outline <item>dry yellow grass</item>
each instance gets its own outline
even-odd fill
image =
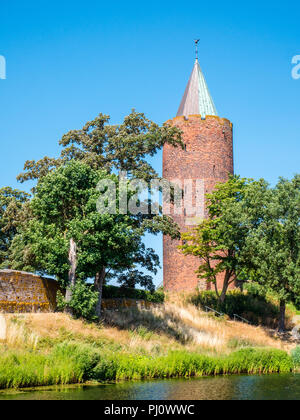
[[[61,329],[64,329],[69,332],[75,334],[80,334],[84,336],[93,336],[97,338],[99,329],[95,325],[91,324],[87,324],[80,320],[75,320],[66,315],[62,313],[55,313],[51,314],[42,313],[38,314],[32,314],[14,315],[14,317],[18,317],[19,320],[23,321],[28,328],[30,328],[36,332],[41,336],[47,337],[55,339],[61,337]]]
[[[6,345],[10,347],[24,349],[22,348],[27,348],[33,350],[35,350],[38,344],[39,340],[39,335],[31,330],[27,329],[25,325],[19,322],[13,322],[11,320],[9,321],[6,336]]]
[[[166,308],[172,311],[187,325],[193,328],[197,331],[204,332],[213,337],[217,336],[221,343],[226,346],[230,340],[236,339],[242,341],[247,341],[257,346],[267,346],[281,348],[286,345],[282,341],[276,340],[270,336],[269,331],[261,327],[255,327],[243,323],[223,320],[219,320],[205,313],[200,311],[195,307],[191,305],[183,306],[173,304],[169,304]]]
[[[81,320],[76,320],[62,313],[36,313],[38,314],[29,313],[27,314],[16,314],[7,316],[8,324],[8,338],[10,334],[13,336],[16,327],[23,331],[28,330],[38,337],[50,338],[55,340],[61,338],[69,334],[70,338],[87,339],[91,341],[104,340],[117,343],[124,345],[128,344],[130,340],[130,336],[129,331],[123,330],[119,330],[118,328],[108,327],[91,323],[87,323]],[[10,344],[13,344],[12,339]]]
[[[177,303],[170,303],[154,308],[149,311],[123,310],[118,312],[110,313],[108,317],[112,323],[122,329],[129,327],[137,328],[141,325],[150,330],[173,339],[177,339],[183,346],[193,350],[212,351],[218,353],[226,353],[232,350],[233,346],[237,347],[248,346],[270,347],[282,349],[290,347],[284,342],[272,337],[269,330],[260,327],[256,327],[241,323],[219,319],[200,311],[192,305],[185,305]]]
[[[157,305],[149,310],[134,308],[127,308],[117,311],[105,311],[105,321],[103,325],[89,324],[79,320],[74,320],[64,314],[34,314],[12,315],[8,318],[8,333],[7,344],[14,347],[21,346],[25,344],[33,348],[37,345],[39,338],[80,340],[98,343],[100,342],[120,346],[124,351],[162,354],[174,349],[184,349],[195,352],[221,354],[228,353],[235,349],[245,346],[271,347],[281,349],[290,350],[290,345],[278,339],[272,337],[269,330],[259,327],[255,327],[245,324],[216,318],[199,310],[194,306],[185,304],[183,299],[170,300],[163,305]]]

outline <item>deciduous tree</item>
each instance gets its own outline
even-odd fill
[[[50,275],[55,275],[67,289],[66,301],[70,301],[77,279],[85,280],[89,278],[95,278],[95,286],[99,296],[96,313],[100,316],[102,287],[106,274],[111,271],[119,275],[121,283],[125,283],[122,271],[131,273],[135,272],[136,263],[155,273],[158,263],[158,259],[154,251],[146,248],[142,242],[142,237],[145,231],[157,232],[158,228],[155,223],[148,226],[148,221],[141,220],[140,215],[120,214],[116,208],[115,214],[105,213],[100,213],[96,207],[102,192],[96,187],[102,179],[113,181],[118,195],[118,177],[112,174],[108,175],[105,171],[93,169],[85,163],[72,160],[50,172],[39,180],[32,200],[30,204],[32,216],[19,231],[19,236],[14,243],[16,249],[20,250],[20,244],[34,256],[32,263],[37,270]],[[159,225],[159,229],[174,236],[178,235],[177,227],[169,218],[160,218],[160,222],[164,221],[163,228]],[[149,276],[139,273],[135,281],[153,290],[153,283],[149,280]],[[12,255],[18,256],[26,262],[26,255],[17,252],[12,246]],[[13,261],[13,264],[21,264],[23,261]]]
[[[13,189],[9,187],[4,188],[0,189],[0,264],[4,267],[8,266],[9,249],[14,238],[17,232],[18,225],[22,222],[22,208],[25,203],[29,200],[29,194],[19,190]]]
[[[129,179],[141,179],[148,182],[153,178],[160,178],[147,159],[154,156],[165,144],[170,144],[176,147],[183,147],[180,130],[167,124],[160,126],[146,118],[144,114],[133,111],[127,116],[122,124],[116,125],[109,124],[110,117],[101,113],[95,120],[86,123],[82,129],[70,131],[62,137],[60,144],[63,148],[59,158],[45,157],[38,161],[27,161],[24,167],[25,171],[17,177],[22,182],[29,180],[41,180],[50,173],[65,165],[74,159],[82,162],[95,170],[101,170],[108,174],[118,171],[124,171]],[[143,235],[147,232],[155,235],[161,232],[174,238],[179,236],[178,227],[170,217],[164,215],[160,214],[144,214],[130,215],[132,225],[139,240],[139,247],[145,251],[135,253],[133,271],[129,271],[132,280],[132,272],[138,273],[134,265],[139,265],[150,270],[159,264],[158,256],[152,251],[152,260],[156,262],[149,265],[149,259],[145,256],[150,252],[141,247]],[[95,286],[100,288],[109,270],[105,265],[99,265],[98,271],[95,276]],[[109,271],[119,275],[119,280],[124,284],[124,277],[121,269],[128,270],[128,264],[121,265],[121,261],[118,266]],[[149,284],[149,275],[143,275],[140,270],[136,280],[137,284]]]
[[[249,232],[243,252],[241,263],[248,269],[249,275],[253,281],[258,282],[266,291],[269,290],[278,297],[280,304],[280,309],[279,332],[285,331],[285,320],[286,304],[291,301],[299,303],[300,289],[300,175],[296,175],[291,181],[281,178],[275,188],[266,190],[264,194],[264,198],[258,201],[254,194],[249,201],[249,206],[257,211],[255,212],[261,216],[257,220],[257,227]]]
[[[242,281],[245,269],[240,260],[241,253],[245,245],[245,241],[251,227],[255,222],[255,218],[248,218],[249,214],[248,210],[244,205],[244,200],[250,186],[255,185],[261,186],[261,183],[241,178],[238,176],[230,176],[229,180],[225,183],[218,184],[213,192],[207,195],[207,207],[208,217],[199,224],[196,228],[189,232],[182,234],[182,239],[185,243],[180,247],[184,254],[197,256],[199,259],[198,277],[205,280],[209,283],[214,285],[215,290],[220,302],[224,301],[229,286],[238,280]],[[222,290],[220,291],[218,287],[218,278],[222,277]]]

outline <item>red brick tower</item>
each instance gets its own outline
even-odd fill
[[[229,174],[233,172],[233,146],[232,125],[229,120],[218,117],[213,101],[209,93],[207,85],[197,59],[176,117],[167,122],[182,129],[185,146],[184,150],[167,145],[163,149],[163,178],[170,180],[178,179],[182,181],[188,179],[193,179],[193,188],[192,199],[194,206],[196,203],[196,180],[201,180],[204,193],[210,193],[216,184],[227,180]],[[173,241],[168,237],[164,237],[163,241],[164,249],[163,254],[164,264],[164,288],[169,291],[193,291],[198,287],[203,290],[207,288],[206,282],[198,279],[195,272],[199,265],[199,259],[192,256],[184,256],[178,248],[182,241]],[[195,218],[188,217],[185,209],[179,214],[172,216],[181,228],[182,232],[189,230],[196,224]],[[184,182],[181,187],[184,188]]]

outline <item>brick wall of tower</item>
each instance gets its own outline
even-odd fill
[[[187,118],[183,117],[177,117],[167,122],[181,129],[183,133],[183,139],[186,146],[185,150],[166,145],[163,151],[163,177],[169,180],[176,179],[185,180],[183,179],[204,180],[204,193],[211,193],[217,183],[227,181],[229,173],[233,173],[233,136],[232,125],[229,120],[213,116],[208,116],[203,120],[200,115],[191,115]],[[205,281],[199,281],[195,272],[199,266],[199,259],[192,256],[184,256],[178,247],[182,242],[173,240],[165,236],[163,240],[164,278],[164,286],[167,291],[191,291],[197,288],[204,289],[208,287]],[[186,218],[184,214],[172,216],[179,225],[182,232],[189,230],[193,227],[186,225]],[[222,281],[220,276],[218,282]]]

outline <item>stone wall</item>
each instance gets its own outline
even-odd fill
[[[140,300],[125,298],[114,298],[110,299],[103,299],[102,302],[102,309],[105,310],[117,310],[121,308],[133,308],[150,309],[153,307],[157,306],[160,304],[149,302],[144,300]]]
[[[32,274],[24,272],[9,270],[0,270],[0,313],[17,313],[40,312],[54,312],[56,308],[56,295],[60,285],[54,280],[45,278]],[[111,299],[102,299],[102,310],[117,310],[121,308],[128,308],[137,307],[145,309],[149,309],[157,304],[150,303],[144,300],[140,300],[125,298],[115,298]]]
[[[32,274],[24,272],[9,270],[0,270],[0,312],[9,313],[40,312],[53,312],[56,308],[56,295],[59,288],[58,283],[54,280],[42,277]]]
[[[180,179],[178,180],[192,179],[194,183],[198,179],[204,181],[204,193],[211,193],[217,183],[224,182],[228,179],[229,173],[233,173],[233,134],[232,125],[229,120],[213,116],[208,116],[203,120],[200,115],[191,115],[187,117],[177,117],[167,122],[182,130],[184,142],[186,146],[184,150],[168,145],[164,145],[163,156],[163,178],[170,180]],[[194,291],[197,287],[203,290],[208,287],[205,281],[199,281],[195,272],[199,266],[198,258],[191,256],[184,256],[181,250],[177,250],[182,241],[172,240],[165,235],[163,252],[164,266],[164,288],[169,291]],[[177,222],[183,233],[193,227],[183,211],[183,215],[172,215],[173,219]],[[195,197],[193,197],[193,206],[196,202]],[[218,281],[222,283],[222,275]]]

